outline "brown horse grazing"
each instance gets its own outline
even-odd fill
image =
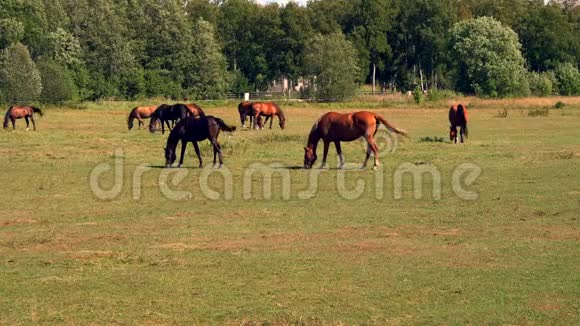
[[[199,168],[203,167],[203,163],[197,142],[207,139],[213,144],[214,156],[213,167],[216,163],[216,155],[219,155],[219,167],[223,166],[223,158],[220,144],[218,142],[218,137],[221,130],[229,132],[235,131],[236,127],[228,126],[223,120],[213,116],[204,116],[198,118],[188,117],[180,121],[171,132],[168,138],[165,149],[166,167],[170,168],[176,159],[176,150],[177,144],[181,141],[182,145],[181,150],[181,155],[178,167],[180,167],[183,163],[187,142],[192,142],[199,160]]]
[[[459,105],[454,105],[450,107],[449,113],[450,131],[450,139],[453,143],[453,140],[456,144],[458,140],[457,133],[457,127],[460,127],[460,142],[464,144],[464,135],[466,139],[468,136],[468,130],[467,126],[468,118],[468,113],[466,107],[461,104],[457,104]]]
[[[252,105],[252,102],[247,101],[243,101],[245,102],[241,102],[238,106],[238,109],[240,117],[241,125],[242,128],[246,128],[245,123],[247,117],[249,117],[250,123],[250,125],[254,125],[253,124]]]
[[[330,112],[325,114],[314,124],[308,138],[308,142],[305,148],[304,165],[304,169],[310,169],[317,159],[316,150],[319,141],[322,139],[324,143],[324,154],[321,168],[325,168],[330,143],[334,142],[340,161],[339,169],[344,168],[344,158],[342,154],[340,143],[342,141],[353,141],[362,137],[368,142],[366,157],[362,168],[365,168],[372,152],[374,153],[375,163],[374,167],[379,166],[379,150],[374,138],[380,124],[382,123],[385,127],[394,132],[401,135],[407,135],[406,131],[399,129],[392,125],[381,116],[371,112],[362,111],[349,114],[342,114],[334,112]]]
[[[198,118],[205,114],[205,113],[200,106],[194,103],[190,103],[192,104],[185,104],[188,110],[188,116],[190,116]]]
[[[139,130],[143,125],[144,127],[144,123],[143,120],[145,119],[149,119],[153,112],[156,110],[157,106],[146,106],[142,107],[137,107],[131,110],[130,114],[129,114],[127,122],[128,122],[128,129],[130,130],[133,128],[134,124],[133,125],[134,119],[138,119],[138,124]]]
[[[286,120],[283,112],[278,105],[273,102],[254,102],[251,106],[252,114],[254,118],[254,128],[258,130],[258,127],[263,130],[263,125],[260,118],[262,116],[266,117],[264,123],[265,125],[270,118],[270,129],[272,129],[272,124],[274,116],[278,116],[280,128],[284,130]]]
[[[27,126],[26,130],[29,131],[29,118],[33,125],[33,130],[36,131],[36,126],[34,117],[34,113],[38,113],[41,116],[43,116],[43,111],[39,108],[31,106],[11,106],[6,113],[3,125],[4,129],[7,129],[9,125],[10,120],[14,131],[15,129],[15,120],[24,118],[26,122]]]

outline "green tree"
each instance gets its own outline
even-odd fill
[[[553,70],[559,62],[574,62],[578,53],[576,51],[575,43],[580,42],[580,36],[576,35],[579,31],[575,31],[573,24],[569,19],[562,7],[555,4],[545,5],[540,1],[534,1],[529,4],[527,13],[522,17],[522,23],[518,26],[516,30],[520,36],[523,47],[523,53],[530,69],[537,71]]]
[[[43,102],[51,103],[55,103],[77,99],[78,91],[73,77],[69,70],[65,66],[50,60],[43,60],[37,63],[37,66],[41,76],[42,82],[42,87],[41,98]]]
[[[555,76],[558,82],[558,90],[561,95],[580,95],[580,73],[576,67],[570,63],[565,63],[558,65],[555,71]]]
[[[309,42],[305,56],[305,70],[308,75],[314,82],[314,94],[318,99],[331,100],[342,100],[351,97],[356,94],[357,86],[357,78],[360,74],[357,57],[357,52],[354,46],[350,41],[346,40],[343,34],[339,33],[335,33],[327,36],[317,35]]]
[[[3,97],[2,100],[10,102],[19,101],[30,101],[37,100],[41,94],[42,88],[41,76],[32,59],[27,47],[20,43],[16,43],[3,50],[0,56],[0,93]]]
[[[388,33],[391,28],[391,22],[395,13],[392,9],[392,4],[390,0],[359,0],[355,8],[355,13],[353,17],[352,30],[350,37],[357,49],[362,74],[361,79],[367,79],[370,70],[373,92],[375,91],[377,69],[384,70],[387,63],[391,56],[391,48],[387,38]]]
[[[498,21],[487,16],[458,23],[451,30],[451,52],[456,63],[458,72],[456,83],[458,89],[464,92],[493,97],[501,97],[517,95],[525,95],[529,92],[524,65],[524,60],[521,54],[521,45],[518,40],[517,34],[511,29],[503,25]]]
[[[528,77],[530,88],[531,94],[537,96],[550,96],[553,92],[553,84],[549,75],[549,73],[542,73],[530,72]]]
[[[200,18],[195,24],[193,28],[193,35],[196,36],[193,42],[193,56],[192,69],[188,76],[188,89],[191,95],[200,98],[212,98],[224,94],[229,82],[225,59],[222,53],[221,48],[215,38],[214,29],[210,23]]]
[[[5,18],[0,20],[0,49],[4,49],[14,43],[21,41],[24,36],[24,25],[17,20],[13,18]]]

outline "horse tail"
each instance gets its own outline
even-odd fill
[[[219,126],[221,131],[222,130],[228,132],[232,132],[236,130],[236,127],[227,125],[222,119],[215,117],[214,118],[215,120]]]
[[[31,106],[31,110],[32,109],[34,113],[38,113],[41,116],[45,115],[44,114],[43,110],[37,107],[35,107]]]
[[[134,126],[133,121],[134,121],[137,109],[137,107],[133,109],[132,109],[128,117],[127,124],[128,122],[128,128],[130,131],[133,127]]]
[[[396,133],[397,134],[405,136],[408,136],[408,134],[405,130],[401,129],[398,128],[391,124],[385,119],[381,116],[377,114],[375,114],[376,121],[379,123],[381,123],[386,126],[385,127],[391,131]]]
[[[459,122],[460,124],[463,128],[465,137],[468,138],[468,134],[467,121],[468,123],[467,111],[465,107],[461,104],[459,104],[457,110]]]

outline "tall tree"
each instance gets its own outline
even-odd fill
[[[391,28],[391,23],[395,14],[390,0],[359,0],[355,8],[352,24],[351,38],[359,53],[359,59],[363,74],[361,78],[366,79],[369,73],[369,65],[373,89],[373,93],[375,92],[377,67],[382,71],[386,67],[387,63],[391,56],[391,48],[387,39],[388,32]]]
[[[460,90],[469,93],[494,97],[503,97],[512,95],[527,95],[529,91],[524,65],[524,60],[521,54],[521,45],[518,40],[517,35],[513,30],[490,17],[483,17],[461,22],[456,24],[451,31],[451,41],[453,58],[457,64],[459,74],[457,85]]]
[[[3,50],[0,54],[0,90],[1,100],[8,102],[14,102],[23,101],[25,102],[37,100],[41,94],[42,88],[41,76],[32,59],[27,47],[20,43],[16,43]]]
[[[309,43],[305,57],[305,71],[311,79],[315,89],[314,93],[315,97],[319,99],[336,101],[345,99],[351,97],[356,94],[358,77],[360,73],[357,58],[357,52],[354,46],[350,41],[346,40],[343,34],[339,33],[327,35],[326,36],[316,35]]]
[[[198,98],[213,98],[224,94],[227,89],[229,80],[226,68],[226,62],[220,46],[216,40],[213,26],[207,21],[200,19],[195,24],[193,28],[193,32],[196,37],[194,40],[192,49],[193,55],[192,69],[189,73],[187,80],[189,80],[187,87],[191,94]]]

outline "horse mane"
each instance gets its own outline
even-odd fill
[[[276,103],[272,102],[273,106],[277,109],[277,114],[275,115],[277,115],[283,120],[285,120],[285,116],[283,111],[282,110]]]
[[[307,146],[313,144],[315,145],[318,141],[320,136],[318,134],[318,128],[320,120],[319,118],[312,127],[310,132],[308,138]],[[318,139],[315,138],[318,137]]]

